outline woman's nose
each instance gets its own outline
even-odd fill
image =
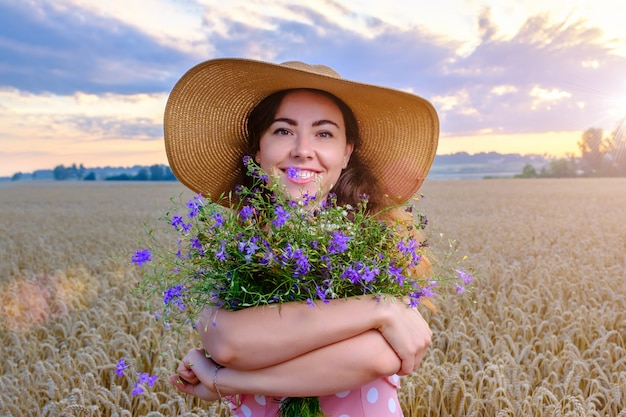
[[[291,156],[295,158],[303,158],[307,159],[312,157],[314,153],[313,145],[310,139],[306,135],[302,135],[298,134],[292,148],[291,152]]]

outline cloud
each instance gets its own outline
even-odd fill
[[[626,92],[622,74],[626,73],[626,57],[615,54],[603,40],[601,30],[587,26],[584,21],[550,23],[546,16],[536,16],[529,19],[516,35],[509,39],[498,38],[494,23],[484,14],[482,21],[484,38],[478,47],[467,56],[459,57],[442,66],[440,89],[441,97],[457,97],[465,105],[445,110],[446,130],[464,134],[480,131],[486,128],[512,133],[519,132],[537,132],[549,130],[585,130],[595,123],[606,122],[610,107],[610,101]],[[469,115],[463,110],[468,107],[475,108],[477,112]],[[504,95],[498,86],[508,86]],[[588,65],[589,61],[597,64]]]
[[[440,110],[443,130],[447,133],[466,135],[488,131],[508,133],[575,130],[584,130],[597,122],[607,124],[610,110],[606,105],[626,87],[618,84],[626,71],[626,57],[616,54],[606,42],[602,31],[583,20],[554,22],[547,14],[529,17],[516,33],[505,36],[486,8],[478,20],[482,37],[475,48],[460,54],[462,43],[433,33],[421,27],[400,28],[375,19],[364,21],[365,29],[350,30],[330,19],[327,14],[301,6],[291,9],[298,19],[275,17],[267,18],[262,26],[246,27],[243,23],[223,21],[225,35],[213,38],[216,50],[223,56],[244,56],[275,61],[299,60],[330,65],[346,78],[408,90],[442,104]],[[369,26],[371,36],[362,36]],[[549,99],[546,92],[559,95]]]
[[[163,108],[168,92],[184,72],[202,60],[218,57],[241,57],[279,62],[296,60],[329,65],[346,78],[410,91],[431,100],[439,111],[443,136],[472,136],[486,133],[520,135],[551,131],[582,131],[592,126],[612,129],[622,110],[626,113],[626,57],[616,49],[625,42],[607,42],[607,35],[590,21],[569,14],[559,20],[548,14],[516,17],[513,25],[502,17],[521,7],[518,3],[484,9],[480,2],[470,7],[466,2],[445,1],[425,10],[408,1],[392,12],[382,2],[318,0],[308,2],[224,0],[5,0],[0,3],[0,138],[4,151],[19,152],[18,143],[31,149],[50,143],[69,147],[72,140],[86,148],[96,142],[114,145],[132,154],[145,145],[159,142]]]
[[[24,91],[69,94],[79,91],[94,93],[111,92],[122,93],[167,91],[180,74],[180,66],[191,66],[195,59],[174,47],[161,45],[146,34],[111,17],[102,17],[80,8],[58,7],[44,1],[36,2],[26,2],[0,3],[0,54],[2,58],[0,68],[0,79],[3,85],[9,85]]]
[[[166,98],[166,94],[139,94],[130,96],[113,94],[98,95],[81,93],[72,95],[34,94],[12,89],[0,90],[0,102],[4,103],[0,116],[0,138],[18,137],[28,139],[30,143],[29,149],[41,149],[53,143],[68,143],[83,144],[107,141],[160,141],[162,137],[162,114]],[[17,152],[23,145],[18,141],[7,140],[3,150]]]

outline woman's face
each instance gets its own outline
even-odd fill
[[[286,95],[280,105],[272,123],[261,137],[256,159],[263,170],[279,177],[293,199],[298,199],[305,195],[316,195],[320,190],[324,198],[338,179],[342,170],[347,164],[354,146],[347,143],[343,116],[340,110],[332,100],[314,92],[297,90]]]

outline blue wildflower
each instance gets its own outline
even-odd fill
[[[272,220],[272,225],[273,223],[274,227],[278,228],[282,227],[290,216],[289,212],[282,206],[278,205],[275,210],[276,219]]]
[[[373,282],[380,273],[380,270],[377,268],[372,268],[368,266],[364,266],[360,272],[361,276],[363,282],[368,283],[369,283]]]
[[[336,231],[332,233],[331,241],[330,239],[327,253],[333,254],[337,254],[345,252],[348,248],[347,244],[351,239],[351,237],[347,236],[340,231]]]
[[[403,287],[405,278],[402,274],[402,268],[396,267],[394,263],[392,262],[393,263],[389,266],[388,271],[389,275],[393,277],[394,281],[398,283],[401,287],[402,285]]]
[[[287,170],[287,174],[288,178],[293,179],[297,179],[300,171],[300,169],[290,166],[289,166]]]
[[[259,167],[255,165],[251,156],[247,155],[243,157],[243,162],[248,174],[254,178],[258,178],[264,182],[268,182],[269,178],[267,174]]]
[[[329,302],[326,297],[326,291],[321,287],[316,284],[316,291],[317,297],[321,300],[326,304],[330,303]]]
[[[310,264],[307,255],[303,253],[302,249],[298,249],[294,254],[294,259],[296,263],[296,270],[294,273],[295,276],[304,275],[308,273],[310,269]]]
[[[171,287],[164,292],[163,299],[163,304],[168,305],[171,303],[175,305],[182,310],[185,310],[185,306],[182,300],[186,294],[186,292],[182,284],[178,284]]]
[[[217,259],[221,261],[225,261],[227,259],[228,255],[226,251],[226,243],[225,241],[221,241],[221,245],[219,250],[215,255]]]
[[[132,258],[132,262],[142,268],[143,264],[151,261],[152,257],[149,249],[143,249],[145,250],[136,251]]]
[[[139,379],[138,383],[141,384],[147,384],[148,386],[152,386],[155,384],[158,377],[157,375],[151,375],[148,373],[138,373]]]
[[[251,218],[254,214],[254,209],[251,207],[246,205],[240,210],[239,215],[242,220],[246,220]]]
[[[302,196],[302,204],[303,206],[307,206],[312,202],[316,200],[317,196],[317,194],[309,194],[308,192],[304,192],[306,193]]]
[[[406,256],[410,257],[411,261],[410,266],[414,266],[418,264],[422,257],[418,253],[421,247],[421,243],[413,237],[407,242],[403,240],[397,243],[397,248]]]
[[[186,205],[189,210],[188,215],[189,218],[193,218],[197,216],[199,212],[200,204],[199,200],[201,196],[199,195],[192,198],[194,199],[187,201]]]
[[[245,253],[245,260],[249,263],[252,259],[252,254],[253,256],[260,247],[256,244],[259,240],[258,236],[253,236],[247,241],[240,241],[238,244],[238,249],[241,253]]]
[[[460,279],[462,280],[463,284],[467,285],[468,284],[472,282],[473,278],[473,276],[466,271],[458,269],[455,269],[455,272]]]
[[[201,256],[204,253],[202,245],[198,238],[193,238],[189,240],[192,248],[197,250]]]
[[[131,391],[131,395],[134,396],[136,396],[142,394],[144,390],[142,386],[135,382],[133,390]]]
[[[182,217],[178,215],[174,215],[171,220],[170,224],[176,229],[181,229],[184,223]]]
[[[212,229],[220,227],[224,226],[223,225],[225,220],[221,213],[215,213],[210,217],[212,218],[214,222],[211,227]]]
[[[118,362],[116,366],[116,372],[119,377],[123,377],[124,376],[124,372],[129,366],[126,364],[125,359],[126,358],[121,358]]]
[[[355,265],[351,265],[346,268],[343,272],[341,276],[342,279],[347,280],[354,284],[358,283],[359,279],[360,279],[359,270],[359,266],[362,265],[360,262],[356,262]]]

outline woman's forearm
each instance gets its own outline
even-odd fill
[[[432,332],[420,313],[415,309],[410,309],[401,301],[388,297],[378,300],[368,296],[332,300],[327,304],[319,302],[314,309],[305,303],[284,303],[279,306],[251,308],[233,312],[224,310],[207,310],[200,328],[200,334],[205,348],[218,362],[230,368],[245,370],[259,369],[278,364],[322,347],[345,340],[370,330],[378,330],[402,362],[400,376],[414,371],[421,361],[431,340]]]
[[[274,366],[252,371],[243,371],[225,367],[219,370],[217,379],[219,391],[223,395],[246,394],[254,394],[270,396],[314,396],[325,395],[357,388],[378,378],[396,373],[400,366],[400,361],[379,332],[372,330],[334,344],[323,347]],[[200,381],[214,391],[214,367],[209,360],[194,364],[193,370]]]
[[[387,319],[388,302],[380,302],[371,297],[352,298],[332,300],[327,304],[317,303],[315,307],[311,307],[305,303],[285,303],[280,305],[250,308],[238,311],[216,310],[206,310],[199,328],[204,347],[216,361],[230,368],[245,370],[260,369],[283,362],[319,348],[353,337],[372,329],[378,329]]]

